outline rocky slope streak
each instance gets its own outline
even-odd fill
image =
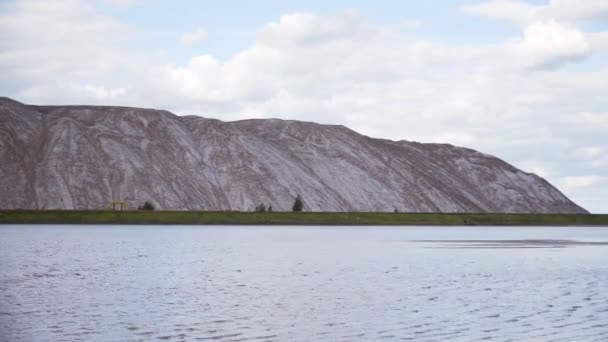
[[[497,158],[468,149],[442,144],[431,144],[375,139],[357,133],[345,127],[275,119],[226,122],[194,116],[177,116],[167,111],[135,108],[88,106],[29,106],[7,98],[0,99],[0,208],[55,209],[88,209],[107,208],[111,200],[126,200],[131,208],[148,199],[163,209],[196,210],[251,210],[259,203],[272,204],[276,210],[288,210],[296,194],[303,195],[306,211],[389,211],[436,212],[497,212],[586,213],[543,178],[522,171]]]

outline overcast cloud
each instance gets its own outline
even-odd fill
[[[180,114],[195,114],[227,120],[276,117],[345,125],[373,137],[449,143],[470,147],[500,157],[522,169],[542,175],[579,204],[593,212],[608,212],[608,2],[604,0],[552,0],[543,5],[511,0],[477,2],[453,8],[454,16],[484,18],[490,23],[497,21],[517,33],[491,42],[451,42],[447,39],[430,38],[421,33],[433,24],[408,15],[399,23],[373,21],[364,10],[342,9],[329,12],[296,11],[283,14],[253,29],[255,33],[229,57],[219,57],[206,43],[218,31],[208,30],[204,20],[174,35],[131,22],[121,14],[131,6],[144,6],[135,1],[90,2],[74,0],[26,0],[0,3],[0,94],[28,103],[43,104],[71,104],[82,103],[166,108]],[[151,44],[157,37],[174,39],[174,45]]]

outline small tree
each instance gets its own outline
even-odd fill
[[[266,212],[266,205],[265,207],[264,203],[259,204],[261,205],[256,206],[255,211],[258,212]]]
[[[155,207],[150,201],[146,201],[138,207],[138,210],[155,210]]]
[[[267,209],[268,212],[272,212],[273,210],[273,209],[272,205],[269,205]]]
[[[298,194],[295,199],[294,203],[292,207],[292,211],[295,212],[301,212],[303,209],[304,204],[303,203],[302,197]]]

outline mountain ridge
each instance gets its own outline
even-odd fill
[[[543,178],[520,170],[500,159],[471,149],[445,144],[432,144],[371,138],[341,125],[323,125],[312,122],[276,119],[248,119],[228,122],[193,115],[179,116],[165,110],[132,107],[79,105],[67,106],[40,106],[26,105],[8,98],[0,98],[0,190],[5,194],[0,201],[1,209],[104,209],[113,200],[126,200],[130,207],[149,199],[162,209],[194,210],[251,210],[260,203],[272,204],[275,210],[289,210],[296,194],[304,196],[306,210],[321,211],[484,212],[547,213],[587,213]]]

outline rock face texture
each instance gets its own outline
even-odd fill
[[[524,172],[497,158],[469,149],[442,144],[431,144],[375,139],[357,133],[345,127],[274,119],[227,122],[194,116],[177,116],[167,111],[135,108],[88,106],[29,106],[7,98],[0,98],[0,209],[105,209],[111,200],[125,200],[132,209],[147,199],[163,209],[190,210],[252,210],[259,203],[271,204],[275,210],[289,210],[297,193],[303,196],[306,211],[368,211],[449,212],[587,213],[545,180],[535,175]]]

